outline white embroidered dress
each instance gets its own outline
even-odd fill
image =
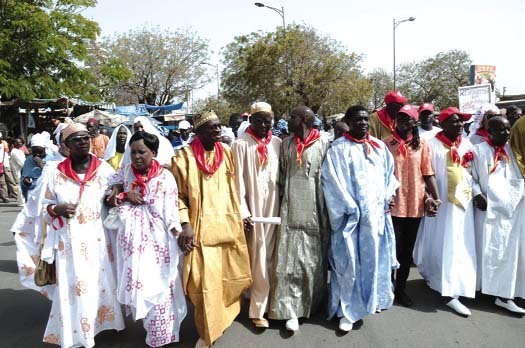
[[[46,255],[48,262],[56,261],[57,282],[49,318],[44,337],[44,342],[56,344],[66,347],[94,347],[94,336],[104,330],[124,330],[124,322],[119,303],[115,295],[116,284],[112,270],[112,262],[111,247],[108,242],[101,218],[104,192],[114,171],[107,163],[102,162],[93,179],[87,182],[82,196],[79,202],[80,185],[63,174],[57,169],[51,174],[43,203],[45,207],[49,204],[78,203],[75,215],[69,219],[55,220],[51,223],[42,256]]]
[[[178,191],[174,176],[168,171],[162,168],[158,175],[146,183],[146,192],[143,196],[145,204],[141,205],[122,204],[117,209],[121,221],[117,237],[117,254],[118,300],[131,311],[134,320],[144,319],[144,327],[147,332],[146,343],[154,347],[179,341],[180,326],[187,312],[181,277],[181,253],[171,229],[181,230],[178,206]],[[130,164],[126,164],[113,176],[112,183],[123,183],[125,192],[137,191],[135,183],[136,179]]]

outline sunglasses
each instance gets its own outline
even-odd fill
[[[85,142],[89,142],[90,141],[90,137],[86,135],[87,136],[78,136],[70,137],[68,140],[68,142],[75,143]]]

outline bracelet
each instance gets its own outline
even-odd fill
[[[48,214],[52,217],[54,217],[59,216],[55,213],[54,209],[56,205],[51,204],[47,206],[47,210]]]

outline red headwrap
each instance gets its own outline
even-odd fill
[[[357,143],[364,143],[366,147],[366,152],[367,156],[370,154],[371,150],[371,146],[372,146],[379,149],[381,148],[380,144],[374,140],[370,138],[370,134],[367,132],[364,138],[360,139],[355,138],[352,136],[347,132],[344,132],[344,137],[350,141]]]
[[[458,136],[456,140],[453,142],[448,139],[445,135],[443,131],[440,131],[440,132],[436,134],[436,138],[442,142],[446,147],[450,149],[451,158],[452,162],[458,165],[462,165],[461,157],[460,157],[457,149],[458,149],[460,145],[462,140],[462,136]]]
[[[132,189],[136,188],[140,189],[141,196],[144,197],[146,193],[147,189],[146,184],[153,178],[159,175],[162,169],[162,167],[157,160],[153,159],[152,163],[147,172],[145,176],[139,173],[132,163],[131,168],[136,179],[136,180],[132,182]]]
[[[90,163],[88,167],[83,180],[81,180],[77,173],[73,170],[71,157],[67,157],[65,160],[58,164],[58,170],[63,174],[74,181],[80,185],[79,198],[79,202],[85,189],[85,185],[94,178],[102,162],[102,161],[95,156],[90,154]]]
[[[305,142],[301,142],[301,139],[296,135],[294,135],[294,140],[296,147],[296,160],[299,166],[302,166],[302,155],[305,149],[313,144],[319,139],[321,135],[318,129],[312,128],[309,134],[304,141]]]
[[[190,145],[193,151],[196,160],[197,166],[201,171],[211,176],[215,173],[220,166],[223,161],[224,155],[224,150],[221,142],[216,142],[214,145],[214,160],[212,165],[210,166],[206,163],[205,152],[206,152],[199,137],[198,136],[193,139]]]
[[[251,125],[246,129],[246,133],[250,135],[257,143],[257,153],[260,166],[266,166],[269,162],[269,156],[267,147],[270,143],[272,138],[272,132],[270,129],[268,132],[265,139],[259,138],[254,132]]]

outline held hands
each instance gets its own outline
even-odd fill
[[[114,185],[107,189],[106,191],[106,196],[105,201],[104,201],[107,206],[114,207],[115,207],[123,202],[119,199],[119,195],[123,190],[123,186],[121,185]]]
[[[487,207],[487,200],[485,195],[481,193],[474,197],[474,203],[476,207],[482,211],[486,211]]]
[[[388,202],[388,209],[384,212],[389,213],[390,213],[394,207],[395,205],[394,196],[392,196]]]
[[[438,210],[442,202],[439,199],[435,200],[434,199],[429,197],[425,201],[425,209],[426,215],[430,217],[434,217],[437,216]]]
[[[254,223],[251,218],[252,217],[248,217],[244,219],[243,220],[243,224],[245,233],[249,233],[252,229],[254,225]]]
[[[53,213],[56,215],[61,216],[67,218],[71,218],[75,215],[76,209],[78,204],[58,204],[53,207]]]
[[[186,257],[194,248],[196,245],[194,239],[194,235],[193,230],[190,224],[188,223],[183,223],[182,226],[182,232],[179,233],[178,238],[178,243],[179,247]]]

